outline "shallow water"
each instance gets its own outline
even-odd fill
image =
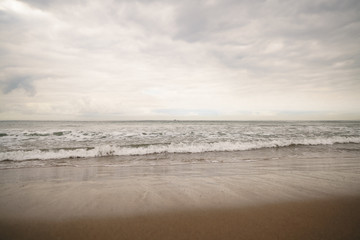
[[[268,203],[318,199],[325,199],[360,195],[360,157],[356,148],[349,148],[350,144],[337,144],[329,148],[325,145],[313,146],[299,146],[261,149],[231,152],[214,152],[182,154],[159,154],[136,156],[117,156],[93,158],[41,160],[42,166],[36,167],[32,161],[27,166],[0,170],[0,211],[2,218],[34,219],[41,218],[59,219],[95,216],[123,216],[165,211],[177,209],[191,209],[259,205]],[[29,161],[15,161],[20,164]]]

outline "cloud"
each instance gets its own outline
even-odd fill
[[[191,113],[206,117],[211,113],[217,113],[217,117],[230,118],[242,117],[241,112],[258,113],[256,117],[267,117],[266,113],[293,111],[305,114],[309,112],[360,112],[358,105],[360,98],[360,46],[360,2],[353,0],[310,1],[214,0],[179,1],[165,0],[138,1],[123,0],[83,1],[5,0],[0,2],[0,65],[2,90],[0,94],[3,110],[1,118],[12,116],[30,116],[56,119],[65,115],[70,119],[85,118],[139,118],[144,119],[183,114],[187,116]]]
[[[33,85],[33,80],[28,76],[18,76],[4,81],[3,84],[3,92],[4,94],[8,94],[17,89],[21,89],[25,90],[29,97],[30,96],[34,96],[36,93],[36,91]]]
[[[157,113],[175,116],[217,116],[218,114],[219,113],[215,111],[210,109],[155,109],[154,112]]]

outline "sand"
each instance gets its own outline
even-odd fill
[[[94,217],[55,221],[38,220],[34,221],[24,220],[0,222],[0,232],[2,239],[340,239],[360,239],[360,198],[345,198],[340,199],[309,201],[271,204],[245,208],[189,210],[127,217]]]
[[[200,161],[195,163],[144,165],[131,166],[110,164],[107,166],[104,162],[112,163],[119,159],[80,159],[75,166],[51,166],[0,170],[0,239],[360,239],[360,157],[337,155],[312,158],[305,157],[300,160],[286,154],[276,159],[250,157],[249,161],[220,161],[226,158],[226,153],[216,153],[216,156],[208,157],[213,161]],[[261,151],[260,155],[272,155],[268,152]]]

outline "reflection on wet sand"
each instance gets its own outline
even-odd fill
[[[103,233],[98,238],[115,238],[120,235],[107,235],[108,231],[116,230],[118,234],[125,234],[123,239],[140,239],[151,231],[157,239],[173,238],[176,234],[177,239],[194,238],[215,239],[211,236],[235,237],[242,232],[234,226],[253,223],[260,225],[264,234],[268,231],[273,232],[268,239],[275,239],[274,230],[284,227],[286,234],[281,235],[279,239],[300,239],[300,237],[325,236],[329,239],[341,239],[340,236],[359,236],[359,230],[351,230],[354,224],[359,223],[360,169],[360,160],[356,152],[347,151],[343,152],[337,149],[323,151],[321,147],[293,149],[265,149],[257,151],[173,155],[168,159],[164,159],[160,156],[142,156],[143,160],[131,165],[131,158],[72,159],[72,165],[66,165],[67,160],[55,161],[44,167],[18,168],[0,170],[0,233],[4,236],[17,236],[24,240],[25,231],[35,238],[50,238],[58,235],[67,238],[87,239],[89,233]],[[345,233],[335,238],[332,232],[335,225],[325,221],[330,217],[339,222],[335,228]],[[242,234],[250,239],[267,238],[256,234],[254,228],[250,228]],[[219,227],[229,230],[223,235],[216,235],[215,229]],[[135,226],[146,226],[137,236]],[[198,219],[210,225],[206,227],[193,220]],[[290,229],[295,229],[299,234],[292,238]],[[297,226],[299,221],[305,224],[301,230]],[[198,235],[197,229],[203,231],[205,235]],[[85,234],[75,229],[87,229]],[[191,156],[193,161],[185,161]],[[351,222],[346,227],[344,221]],[[300,231],[308,231],[304,236]],[[181,227],[171,228],[174,224]],[[309,227],[308,223],[318,227]],[[316,236],[318,230],[323,232]],[[267,221],[274,221],[271,225]]]

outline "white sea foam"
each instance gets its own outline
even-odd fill
[[[17,151],[6,151],[0,153],[0,161],[9,160],[17,161],[37,159],[43,160],[52,159],[75,158],[84,158],[95,157],[112,156],[135,155],[143,155],[161,153],[196,153],[207,152],[230,151],[239,151],[264,148],[283,147],[294,145],[328,145],[338,143],[360,143],[360,137],[331,137],[329,138],[299,139],[286,139],[270,140],[266,141],[262,140],[247,142],[233,142],[227,141],[211,143],[185,143],[157,144],[138,147],[139,146],[127,146],[123,147],[114,145],[105,145],[97,146],[91,149],[87,148],[72,149],[42,150],[37,149],[26,151],[21,150]]]

